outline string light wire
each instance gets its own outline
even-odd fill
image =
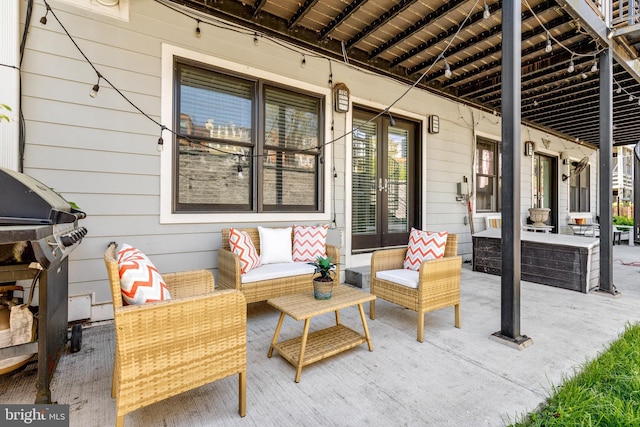
[[[256,154],[249,156],[219,149],[209,144],[192,138],[175,131],[159,122],[139,107],[120,90],[106,77],[100,72],[79,46],[52,9],[47,0],[43,0],[47,11],[40,21],[46,25],[46,16],[50,13],[85,60],[102,80],[106,83],[137,111],[160,128],[159,146],[162,139],[162,132],[166,130],[175,136],[218,152],[239,157],[261,157],[267,154]],[[446,44],[441,52],[431,64],[422,74],[385,108],[364,123],[337,137],[334,137],[315,147],[290,151],[294,153],[301,152],[310,152],[332,144],[354,133],[361,127],[365,126],[385,114],[399,102],[424,79],[439,60],[445,60],[445,54],[471,17],[472,11],[476,9],[481,0],[476,0],[455,33]],[[206,24],[223,29],[234,31],[251,36],[255,43],[258,39],[258,33],[235,24],[222,21],[210,16],[205,19],[194,17],[164,0],[153,0],[156,2],[188,18],[196,20],[197,28],[202,24]],[[326,59],[329,64],[329,87],[333,86],[332,60],[323,55],[319,55],[308,51],[302,52],[277,39],[260,34],[260,36],[281,47],[305,56]],[[593,52],[582,54],[574,52],[559,41],[547,30],[526,0],[524,2],[542,28],[546,30],[548,37],[574,56],[579,57],[594,57],[600,53],[602,49]],[[355,70],[372,75],[379,76],[378,74],[354,66],[345,61],[344,65]],[[625,93],[629,93],[623,89]]]
[[[166,130],[175,136],[210,149],[226,154],[239,157],[262,157],[267,154],[255,154],[249,156],[219,149],[201,141],[195,140],[189,136],[175,131],[159,122],[139,107],[121,91],[106,77],[101,73],[83,51],[51,8],[47,0],[43,0],[47,10],[46,14],[51,13],[54,18],[81,55],[99,77],[114,90],[129,104],[137,111],[160,128],[160,137],[158,141],[158,149],[162,150],[163,146],[162,132]],[[290,151],[293,153],[314,151],[330,145],[352,134],[360,128],[370,123],[385,114],[419,84],[431,70],[437,61],[444,58],[444,54],[464,27],[480,0],[476,0],[474,5],[449,41],[433,63],[422,73],[420,77],[402,92],[391,104],[364,123],[337,137],[334,137],[315,147]],[[207,24],[248,34],[256,40],[258,34],[254,31],[249,31],[241,27],[226,23],[221,24],[219,20],[212,18],[213,23],[206,20],[194,17],[162,0],[154,0],[158,3],[178,13],[195,20],[197,24]],[[333,72],[331,68],[331,59],[311,53],[302,53],[305,55],[328,60],[330,69],[329,86],[333,87]],[[301,52],[275,39],[268,39],[277,45],[300,54]],[[347,63],[349,67],[359,71],[364,71]],[[376,73],[369,72],[369,74],[378,76]]]
[[[436,59],[420,76],[415,82],[414,82],[391,103],[385,108],[358,127],[354,127],[342,135],[333,138],[313,148],[318,149],[328,146],[354,133],[362,127],[367,125],[386,113],[400,101],[424,79],[439,60],[444,59],[444,55],[470,19],[473,13],[477,8],[481,0],[476,0],[455,33],[452,36]],[[234,24],[227,23],[219,20],[214,17],[209,17],[209,19],[201,19],[201,22],[223,29],[229,29],[244,34],[255,36],[255,32]],[[166,7],[192,19],[197,19],[164,0],[153,0]],[[277,45],[286,49],[300,54],[300,51],[276,39],[263,35],[262,37]],[[329,82],[329,86],[333,87],[333,73],[331,69],[332,60],[324,56],[313,53],[304,53],[307,56],[324,59],[328,60],[330,69]],[[347,63],[343,64],[352,69],[372,75],[379,76],[378,74],[364,70]],[[312,151],[310,149],[291,150],[290,153],[307,152]],[[176,135],[191,141],[188,136],[178,134],[172,131]],[[265,156],[260,154],[255,154],[251,157],[260,157]],[[238,155],[235,153],[226,153],[230,155]],[[205,148],[209,146],[201,143]]]
[[[594,51],[582,54],[575,52],[566,46],[559,40],[555,38],[545,26],[529,4],[527,0],[523,0],[523,2],[529,10],[540,26],[547,32],[547,36],[562,48],[572,55],[572,57],[594,57],[603,51],[605,49],[595,49]]]
[[[141,114],[161,128],[163,127],[163,125],[141,109],[135,104],[124,94],[116,87],[101,73],[100,73],[96,67],[86,55],[79,46],[62,23],[55,13],[51,8],[46,0],[43,0],[47,8],[47,13],[51,12],[51,14],[74,45],[78,51],[95,72],[99,76],[126,101],[135,109]]]

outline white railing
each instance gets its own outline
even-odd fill
[[[610,1],[603,2],[595,2],[598,3],[609,3],[610,5],[611,27],[630,26],[640,23],[640,5],[638,0],[628,0]]]
[[[608,7],[610,1],[606,0],[602,1],[596,0],[585,0],[590,7],[606,22],[608,21],[607,14],[610,10],[610,7]]]
[[[620,174],[613,174],[612,177],[612,188],[617,189],[623,189],[631,190],[633,187],[633,178],[631,174],[622,174],[622,178],[620,180]]]
[[[588,5],[596,12],[610,28],[629,26],[640,24],[640,0],[585,0]]]

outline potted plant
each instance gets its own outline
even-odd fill
[[[336,265],[332,263],[329,257],[323,257],[319,256],[315,262],[309,262],[308,264],[313,265],[315,268],[314,274],[319,274],[313,278],[314,290],[314,295],[315,299],[323,300],[327,300],[331,298],[333,283],[334,283],[335,269]]]

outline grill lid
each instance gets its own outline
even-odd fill
[[[84,217],[84,215],[73,215],[73,213],[82,213],[72,209],[70,204],[63,198],[46,185],[25,174],[4,168],[0,168],[0,186],[2,193],[0,200],[0,224],[51,224],[75,221],[79,217]]]

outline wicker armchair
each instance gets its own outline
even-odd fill
[[[402,269],[407,248],[379,250],[372,254],[371,265],[370,290],[377,298],[381,298],[417,312],[417,340],[423,343],[424,327],[424,313],[453,305],[455,312],[455,326],[460,329],[460,283],[462,259],[457,253],[458,236],[454,234],[448,234],[444,258],[422,262],[419,273],[418,288],[413,288],[390,281],[377,278],[376,273],[380,271]],[[375,300],[370,302],[370,318],[375,320]]]
[[[239,373],[239,415],[244,416],[246,412],[246,303],[242,294],[234,290],[214,291],[214,277],[207,270],[162,274],[171,294],[171,300],[139,305],[123,305],[121,293],[115,244],[110,244],[104,255],[104,259],[113,296],[116,344],[112,391],[112,397],[116,398],[117,419],[116,426],[124,426],[125,415],[140,408],[225,377]]]

